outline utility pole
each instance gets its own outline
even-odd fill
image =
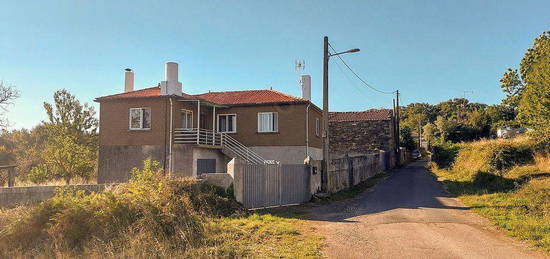
[[[394,151],[393,149],[394,154],[397,154],[398,146],[398,142],[397,123],[397,119],[396,104],[396,100],[395,98],[391,101],[393,101],[393,126],[394,146]]]
[[[329,100],[328,93],[329,95],[328,84],[329,44],[328,36],[325,36],[323,46],[324,46],[323,59],[323,158],[322,165],[321,184],[321,188],[323,192],[328,192],[328,174],[329,148]]]
[[[341,52],[335,53],[329,53],[329,46],[330,46],[327,35],[324,37],[323,68],[323,137],[323,159],[322,163],[321,184],[321,188],[322,192],[328,192],[328,179],[329,155],[330,155],[329,148],[329,96],[328,79],[329,57],[349,53],[359,52],[360,50],[356,48]]]
[[[400,113],[399,94],[399,90],[396,90],[396,118],[397,142],[397,159],[399,165],[401,163],[400,158]]]
[[[421,120],[419,120],[418,137],[418,148],[419,152],[422,146],[421,144],[422,142],[422,124]]]

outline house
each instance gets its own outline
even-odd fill
[[[395,120],[391,109],[370,109],[372,110],[347,112],[329,112],[329,129],[330,139],[329,143],[330,153],[336,157],[344,155],[359,155],[372,153],[376,153],[382,150],[387,152],[396,150]]]
[[[98,179],[99,183],[128,181],[131,168],[142,166],[142,160],[151,159],[159,161],[164,170],[173,176],[196,177],[205,173],[225,173],[227,162],[237,156],[250,164],[260,164],[277,162],[290,164],[301,163],[308,156],[317,159],[322,159],[321,121],[322,111],[310,101],[310,94],[311,89],[309,76],[304,76],[303,97],[296,97],[272,90],[255,90],[214,92],[192,95],[182,92],[182,84],[178,78],[178,63],[168,62],[165,66],[165,79],[156,86],[138,90],[134,90],[134,72],[126,68],[124,92],[96,98],[100,106],[100,121],[99,144]]]

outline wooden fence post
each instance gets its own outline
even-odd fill
[[[15,166],[8,168],[8,187],[13,187],[15,184]]]

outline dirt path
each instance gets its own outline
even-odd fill
[[[448,196],[440,185],[426,170],[423,162],[415,162],[397,172],[382,182],[371,192],[365,192],[352,199],[320,206],[308,208],[309,215],[318,233],[326,237],[328,245],[323,253],[330,258],[546,258],[541,254],[528,249],[524,245],[496,231],[487,220],[471,212],[457,200]]]

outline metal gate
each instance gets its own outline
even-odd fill
[[[238,200],[247,208],[260,208],[286,205],[297,204],[307,202],[311,199],[310,186],[310,171],[308,165],[298,164],[266,164],[262,165],[240,164],[235,173],[235,190],[242,193],[236,195]]]

